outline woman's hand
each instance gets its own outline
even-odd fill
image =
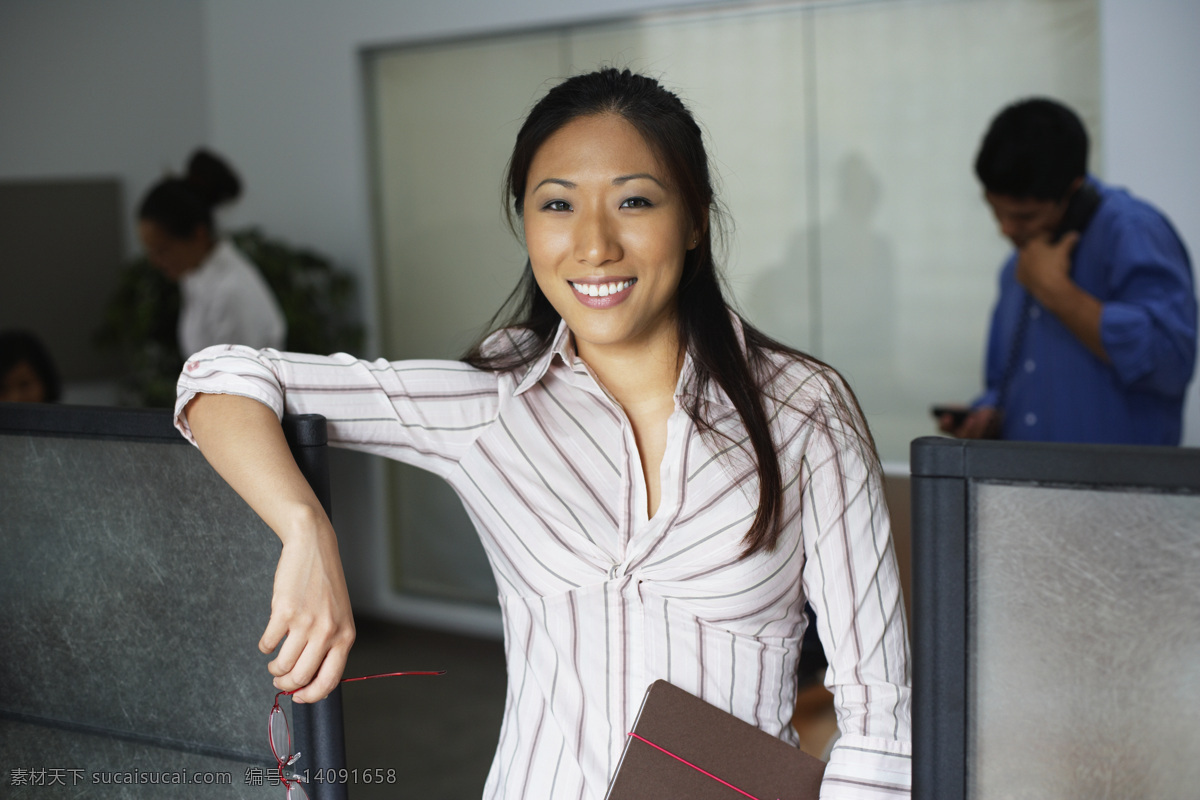
[[[355,639],[355,628],[335,535],[331,528],[327,531],[314,530],[294,532],[286,537],[275,575],[270,620],[258,645],[262,653],[271,653],[283,641],[276,658],[267,665],[277,689],[288,691],[304,688],[292,696],[293,702],[314,702],[326,696],[338,685],[351,647]]]
[[[200,394],[191,400],[185,409],[188,425],[205,458],[279,537],[284,546],[276,570],[269,622],[259,643],[261,652],[270,653],[283,641],[276,658],[267,665],[277,688],[286,691],[299,690],[292,699],[301,703],[320,700],[337,686],[356,633],[335,533],[326,513],[293,459],[274,411],[256,401],[241,396]]]

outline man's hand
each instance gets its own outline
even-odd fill
[[[1032,239],[1019,248],[1015,278],[1044,306],[1052,309],[1075,287],[1070,277],[1070,256],[1079,238],[1079,234],[1073,231],[1065,234],[1056,242],[1052,242],[1048,236],[1042,235]]]
[[[939,419],[939,429],[957,438],[972,439],[990,439],[999,438],[1000,416],[995,408],[982,407],[970,412],[959,426],[954,426],[954,416],[950,414],[943,414]]]
[[[1074,282],[1070,275],[1070,255],[1079,239],[1078,232],[1068,232],[1057,242],[1053,242],[1045,235],[1032,239],[1019,248],[1016,270],[1016,279],[1041,305],[1056,316],[1085,346],[1106,363],[1110,361],[1101,338],[1102,303]]]

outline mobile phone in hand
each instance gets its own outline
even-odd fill
[[[950,415],[952,422],[952,427],[956,429],[963,424],[970,412],[970,409],[962,406],[948,405],[935,405],[931,407],[931,414],[940,421],[946,415]]]

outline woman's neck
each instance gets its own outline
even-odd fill
[[[669,341],[663,341],[651,346],[607,347],[576,347],[579,356],[586,362],[609,393],[628,411],[673,400],[683,360],[683,352],[676,337],[672,336]]]
[[[198,270],[210,259],[217,246],[218,242],[217,238],[210,234],[197,238],[192,246],[192,263],[190,267],[184,271],[183,276],[194,274]]]

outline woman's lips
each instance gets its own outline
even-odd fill
[[[603,282],[597,281],[578,282],[574,281],[568,281],[574,292],[576,299],[586,306],[593,308],[607,308],[623,302],[629,295],[630,288],[637,282],[637,278],[615,280]]]

